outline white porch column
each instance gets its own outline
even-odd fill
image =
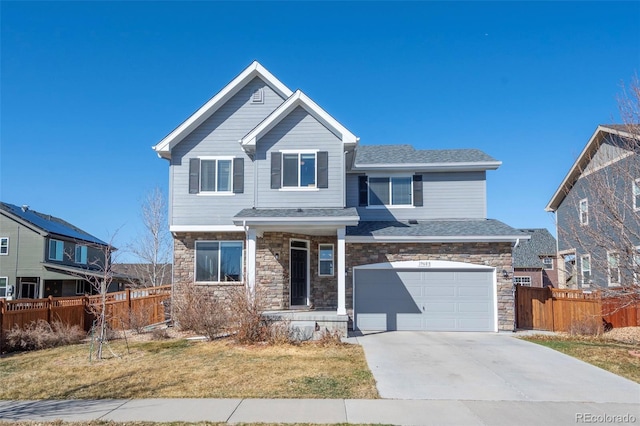
[[[249,229],[247,232],[247,246],[246,250],[247,256],[246,262],[247,278],[247,285],[251,295],[255,295],[256,265],[256,257],[257,237],[257,233],[255,229]]]
[[[346,290],[345,283],[346,279],[345,274],[345,240],[346,228],[338,228],[337,233],[337,288],[338,298],[337,315],[346,315]]]

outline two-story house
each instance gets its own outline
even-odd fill
[[[637,154],[640,140],[637,126],[617,125],[599,125],[547,205],[546,210],[555,213],[557,227],[559,268],[558,277],[560,287],[591,290],[613,290],[630,285],[636,286],[640,263],[640,159]]]
[[[97,292],[86,278],[102,276],[101,268],[105,265],[106,248],[108,244],[86,232],[59,218],[38,212],[25,205],[20,207],[8,203],[0,202],[0,297],[9,299],[58,297],[91,294]],[[124,281],[113,280],[108,291],[117,291],[123,289]]]
[[[511,249],[516,240],[529,237],[501,222],[486,218],[486,171],[497,169],[501,163],[478,149],[416,150],[408,145],[360,146],[358,138],[301,91],[292,91],[259,63],[254,62],[153,148],[161,158],[169,160],[169,226],[174,238],[174,292],[179,296],[186,286],[198,286],[222,298],[228,286],[260,287],[273,310],[330,310],[345,321],[350,316],[356,329],[369,330],[475,330],[492,331],[513,329],[513,307]]]
[[[520,241],[518,245],[513,248],[514,281],[516,285],[536,287],[544,287],[549,286],[554,287],[558,287],[557,241],[547,229],[543,228],[537,228],[533,229],[520,229],[520,231],[530,236],[529,240]]]

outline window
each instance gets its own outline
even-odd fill
[[[82,280],[77,280],[76,283],[76,295],[80,295],[89,294],[91,293],[90,288],[90,283],[86,281]]]
[[[383,206],[412,205],[412,177],[369,177],[368,181],[369,195],[369,206]]]
[[[552,270],[553,268],[553,258],[551,257],[543,257],[542,261],[543,263],[543,269]]]
[[[75,248],[75,263],[84,264],[88,263],[87,262],[87,246],[81,245],[76,245]]]
[[[334,244],[319,244],[319,276],[334,276]]]
[[[8,279],[8,277],[0,277],[0,298],[4,298],[7,297]]]
[[[585,255],[581,256],[581,270],[582,284],[583,286],[588,285],[590,285],[591,277],[592,277],[591,270],[590,259],[590,255],[586,254],[588,255]]]
[[[579,203],[580,221],[581,225],[587,225],[588,223],[588,200],[586,199],[581,199]]]
[[[516,285],[529,286],[530,288],[531,284],[531,277],[527,276],[516,276],[514,277]]]
[[[282,153],[282,187],[316,188],[316,153]]]
[[[634,210],[640,210],[640,179],[636,179],[633,183],[632,185],[632,189],[633,205]]]
[[[195,245],[195,270],[196,281],[201,282],[238,282],[242,281],[242,265],[243,241],[197,241]]]
[[[49,242],[49,254],[48,258],[51,260],[63,261],[64,244],[62,241],[51,239]]]
[[[8,255],[9,249],[9,238],[7,237],[1,237],[0,240],[0,255]]]
[[[607,252],[608,276],[608,282],[609,286],[615,286],[620,285],[620,273],[619,260],[620,258],[619,253],[612,251]]]
[[[200,192],[231,192],[232,172],[232,160],[228,159],[201,159],[200,163],[201,167],[200,180]]]

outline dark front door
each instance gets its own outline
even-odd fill
[[[307,301],[307,250],[303,250],[294,248],[291,248],[290,262],[291,296],[291,306],[300,305],[306,305]]]

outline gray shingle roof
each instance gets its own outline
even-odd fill
[[[102,245],[107,245],[107,243],[63,220],[56,217],[38,212],[28,208],[24,210],[20,207],[8,203],[0,202],[0,209],[18,217],[23,220],[48,233],[81,240]]]
[[[417,150],[410,145],[404,145],[360,145],[356,150],[356,155],[355,164],[420,164],[443,163],[462,163],[485,162],[494,162],[498,160],[477,149],[457,149],[435,150]]]
[[[556,252],[556,239],[551,235],[547,229],[540,228],[534,229],[519,229],[524,233],[531,236],[531,240],[522,240],[517,247],[514,248],[513,255],[514,267],[519,268],[543,268],[541,256],[555,256]]]
[[[526,235],[519,231],[499,221],[491,219],[471,219],[467,220],[421,220],[414,223],[395,221],[362,221],[356,226],[347,227],[346,232],[347,236],[397,237],[469,237],[493,237]]]
[[[270,209],[256,209],[250,208],[248,209],[243,209],[234,216],[236,218],[285,218],[289,217],[294,218],[319,217],[334,217],[338,218],[343,217],[358,217],[357,208],[306,208],[300,209],[292,208]]]

